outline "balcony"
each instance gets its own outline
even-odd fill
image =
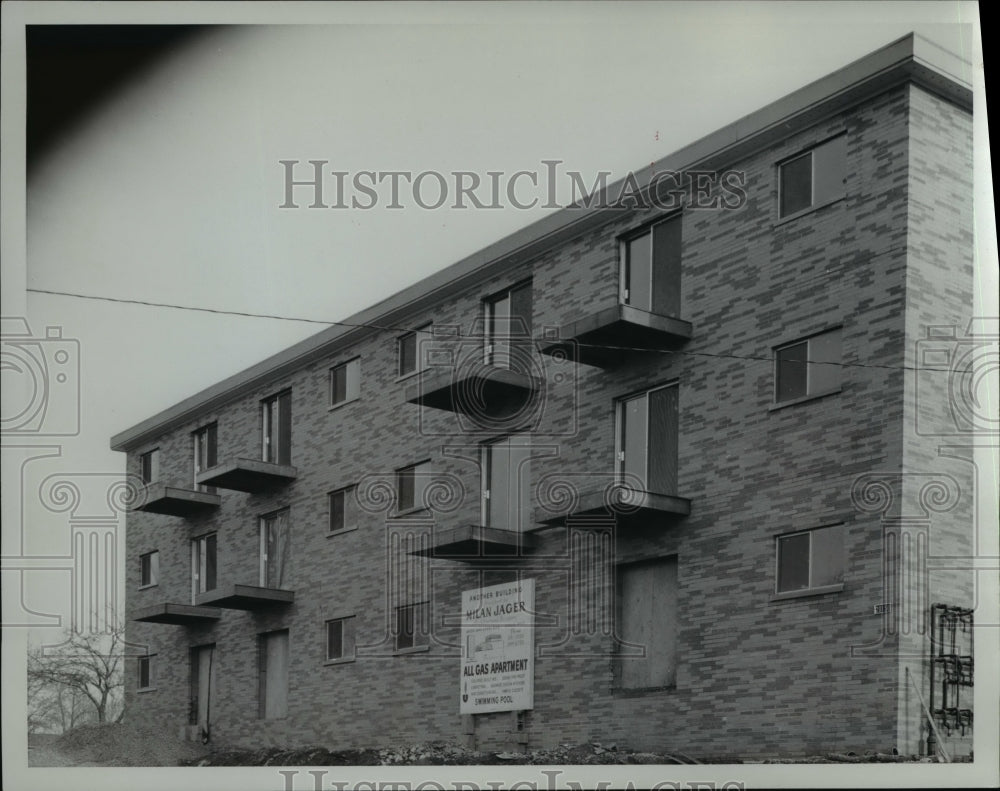
[[[209,510],[216,508],[220,505],[221,499],[218,495],[191,489],[167,486],[162,483],[150,483],[145,488],[145,496],[141,503],[131,510],[165,515],[183,517],[190,517]]]
[[[195,477],[198,484],[256,494],[288,483],[297,477],[297,469],[291,466],[250,459],[239,458],[232,461],[204,470]]]
[[[539,379],[529,374],[484,363],[478,365],[422,372],[418,383],[408,387],[405,396],[407,402],[442,410],[495,419],[522,413],[540,388],[541,383]]]
[[[632,356],[646,352],[669,351],[677,348],[692,337],[692,326],[690,322],[654,313],[627,304],[620,304],[594,313],[560,328],[557,337],[541,347],[542,354],[563,355],[569,359],[588,365],[604,368],[614,367]]]
[[[620,526],[647,523],[653,520],[663,523],[670,523],[677,518],[688,516],[691,510],[691,501],[687,498],[638,490],[617,484],[612,486],[597,486],[585,489],[561,502],[561,507],[553,504],[535,510],[535,522],[542,526],[562,525],[569,520],[584,522],[596,520],[601,521],[612,519]]]
[[[493,560],[508,560],[522,556],[536,547],[537,541],[534,537],[517,531],[474,525],[466,525],[432,532],[428,547],[410,553],[431,558],[470,562]]]
[[[236,584],[231,584],[198,594],[195,602],[199,605],[229,609],[246,610],[258,610],[277,605],[284,605],[291,604],[294,600],[294,591],[288,590]]]
[[[221,610],[215,607],[173,603],[161,603],[139,609],[133,620],[140,622],[193,626],[209,624],[219,620],[221,616]]]

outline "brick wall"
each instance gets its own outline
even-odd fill
[[[892,748],[897,740],[898,667],[894,642],[871,605],[883,600],[881,516],[856,510],[850,491],[857,476],[900,469],[903,462],[903,401],[908,264],[915,242],[907,233],[911,127],[923,123],[930,99],[901,86],[732,165],[746,172],[747,203],[737,210],[691,210],[683,218],[682,318],[692,322],[695,334],[677,354],[645,354],[609,371],[536,358],[547,379],[533,440],[553,455],[532,461],[533,483],[613,473],[614,399],[654,385],[679,382],[679,494],[692,500],[690,517],[616,526],[595,567],[579,562],[579,549],[593,540],[564,527],[542,531],[539,552],[510,566],[537,581],[535,708],[525,724],[529,745],[588,740],[720,756]],[[219,581],[257,584],[258,517],[280,507],[291,508],[293,605],[255,613],[226,611],[216,626],[199,628],[130,623],[129,637],[157,652],[157,690],[136,694],[133,676],[128,692],[133,717],[160,718],[169,729],[186,723],[189,647],[215,642],[219,683],[212,702],[213,739],[240,744],[320,743],[332,747],[475,737],[483,748],[523,744],[508,713],[463,719],[458,712],[458,626],[443,619],[459,612],[460,591],[481,584],[480,571],[463,563],[409,558],[389,537],[480,521],[479,435],[452,414],[405,403],[406,380],[397,379],[395,333],[382,331],[361,340],[348,351],[314,363],[160,438],[162,480],[182,486],[191,479],[191,431],[213,419],[219,422],[219,460],[259,456],[261,399],[289,386],[292,391],[292,459],[297,480],[263,496],[224,491],[218,511],[191,521],[145,514],[129,517],[128,611],[160,601],[190,600],[189,541],[212,528],[218,531]],[[492,277],[404,323],[474,327],[484,297],[532,275],[535,335],[618,302],[618,235],[655,216],[655,212],[631,212],[506,274]],[[612,658],[616,563],[674,555],[678,558],[678,660],[676,688],[640,693],[615,691]],[[377,506],[362,512],[357,530],[327,537],[327,492],[349,485],[393,487],[395,469],[428,458],[456,483],[454,501],[404,520]],[[845,524],[845,582],[840,593],[775,601],[775,535],[836,522]],[[787,222],[777,219],[777,161],[840,132],[847,132],[846,198]],[[842,392],[773,410],[773,347],[834,326],[843,326]],[[256,635],[280,627],[290,630],[289,717],[275,721],[257,719]],[[388,632],[393,606],[404,601],[430,600],[433,633],[427,652],[393,657]],[[354,663],[324,665],[324,621],[354,614],[359,655]],[[328,410],[329,367],[361,356],[361,399]],[[138,555],[160,550],[161,585],[137,592]]]

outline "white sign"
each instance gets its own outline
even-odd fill
[[[462,645],[460,713],[465,714],[533,709],[534,647],[534,578],[464,591],[462,597]]]

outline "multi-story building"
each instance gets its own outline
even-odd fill
[[[165,727],[232,744],[321,744],[342,748],[445,739],[506,748],[592,740],[719,757],[843,750],[968,753],[971,741],[973,575],[933,559],[972,556],[974,466],[962,445],[976,423],[955,406],[972,307],[972,102],[966,63],[910,35],[633,174],[640,191],[614,204],[621,183],[590,205],[564,209],[319,334],[144,421],[111,441],[145,483],[127,530],[128,640],[145,650],[128,672],[128,710]]]

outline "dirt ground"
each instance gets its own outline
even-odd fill
[[[696,759],[678,752],[668,753],[637,752],[615,744],[567,744],[551,749],[522,752],[477,752],[455,744],[437,742],[403,747],[339,750],[316,746],[293,749],[265,748],[254,750],[233,750],[221,745],[203,745],[182,740],[153,727],[130,724],[85,725],[62,735],[31,734],[28,740],[28,765],[37,767],[90,766],[381,766],[405,765],[426,766],[457,765],[540,765],[635,764],[668,765],[709,763],[744,763],[738,759],[722,756],[700,756]],[[759,759],[752,763],[878,763],[931,762],[933,758],[891,755],[870,752],[863,755],[852,753],[831,753],[794,759]]]

